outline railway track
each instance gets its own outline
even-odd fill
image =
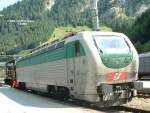
[[[85,108],[94,110],[98,111],[107,112],[105,113],[111,112],[124,113],[128,112],[135,113],[150,113],[150,111],[141,109],[135,108],[124,106],[120,106],[106,107],[103,108],[95,106],[92,104],[93,105],[87,104],[85,103],[84,105],[81,101],[81,103],[77,102],[79,103],[74,102],[70,104],[72,104],[79,105],[77,106],[84,107]]]
[[[84,101],[75,100],[69,99],[71,100],[61,100],[54,97],[50,96],[46,94],[40,93],[39,91],[39,93],[32,91],[24,91],[27,92],[32,93],[47,97],[53,99],[60,101],[62,103],[70,105],[76,106],[87,109],[87,111],[94,111],[92,110],[99,112],[104,112],[109,113],[107,112],[124,113],[128,112],[135,113],[150,113],[150,110],[144,109],[140,109],[139,107],[135,108],[131,106],[132,107],[125,105],[120,106],[106,107],[99,107],[95,105]],[[144,95],[140,95],[142,96],[137,98],[143,98]],[[150,96],[148,97],[147,95],[147,98],[150,98]],[[91,112],[94,113],[96,112]]]
[[[138,98],[146,98],[150,99],[150,93],[144,93],[140,92],[138,95]]]
[[[125,106],[114,106],[116,107],[111,107],[108,109],[113,110],[114,110],[122,112],[126,112],[139,113],[148,113],[150,112],[146,110],[136,109],[138,108],[133,108]]]
[[[104,112],[109,113],[107,112],[124,113],[128,112],[135,113],[150,113],[150,111],[148,110],[146,110],[135,108],[130,107],[126,106],[120,106],[106,107],[98,107],[92,104],[86,103],[87,102],[83,102],[79,101],[81,102],[77,101],[66,101],[66,103],[75,105],[81,107],[88,109],[90,110],[88,111],[92,110]]]

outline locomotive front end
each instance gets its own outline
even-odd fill
[[[99,96],[99,100],[104,104],[105,103],[109,103],[111,106],[114,105],[119,105],[131,100],[133,98],[132,97],[136,96],[136,88],[134,87],[138,87],[140,86],[139,83],[136,82],[138,73],[138,56],[136,51],[134,48],[134,47],[127,37],[123,36],[116,35],[112,35],[106,36],[108,35],[105,35],[101,36],[94,36],[93,39],[96,47],[99,53],[100,58],[100,62],[101,62],[98,69],[97,80],[97,92]]]

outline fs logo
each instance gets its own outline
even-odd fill
[[[120,73],[115,73],[114,78],[113,76],[113,80],[119,80],[121,75]]]
[[[126,72],[113,72],[105,74],[107,75],[107,80],[110,81],[124,80],[126,80],[128,76],[128,73]]]

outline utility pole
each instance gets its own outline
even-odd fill
[[[92,3],[93,1],[92,6],[92,16],[93,28],[94,32],[95,31],[99,30],[99,23],[98,10],[98,5],[97,7],[98,0],[93,0]]]

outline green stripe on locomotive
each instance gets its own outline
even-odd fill
[[[16,67],[17,65],[17,68],[25,67],[34,65],[38,65],[43,63],[55,61],[60,60],[67,59],[75,57],[75,42],[71,42],[66,44],[60,48],[58,48],[53,50],[49,50],[45,52],[42,53],[42,52],[36,55],[32,55],[27,57],[28,58],[21,59],[21,60],[17,62]],[[81,43],[80,44],[80,56],[85,56],[85,52],[83,47]]]
[[[128,66],[132,61],[133,57],[132,53],[124,54],[108,54],[102,53],[104,54],[100,54],[103,64],[109,68],[115,68],[113,69],[122,68]]]

